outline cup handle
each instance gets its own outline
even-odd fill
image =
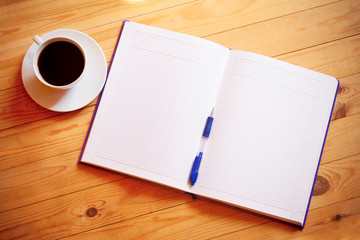
[[[33,38],[33,39],[35,42],[36,43],[39,45],[41,45],[44,41],[37,35],[36,34]]]

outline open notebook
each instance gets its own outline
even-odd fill
[[[125,20],[105,86],[86,139],[80,161],[124,173],[234,205],[303,226],[305,221],[337,90],[338,82],[335,78],[274,59],[249,52],[232,50],[207,40],[179,33],[131,22]],[[214,106],[214,121],[208,145],[201,163],[198,180],[193,187],[189,182],[189,176],[194,159],[197,154],[205,122]]]

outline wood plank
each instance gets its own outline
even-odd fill
[[[336,160],[360,154],[360,114],[356,114],[348,117],[343,118],[333,121],[331,121],[323,153],[322,159],[322,163],[330,162]]]
[[[0,194],[2,197],[0,203],[0,212],[8,210],[17,206],[23,206],[50,198],[80,190],[86,187],[91,187],[125,177],[123,175],[100,169],[90,167],[83,164],[76,164],[79,154],[77,150],[66,154],[45,159],[2,171],[0,178]],[[360,172],[360,159],[356,156],[340,162],[336,161],[329,164],[321,165],[318,178],[322,182],[318,184],[319,188],[314,191],[319,193],[312,200],[311,208],[317,207],[320,204],[324,205],[321,198],[317,198],[318,195],[331,194],[331,199],[341,199],[347,196],[347,192],[332,191],[332,189],[342,185],[349,185],[356,184],[349,178],[353,177],[350,171]],[[354,187],[350,188],[360,190],[360,185],[358,188]],[[337,175],[345,176],[338,179]],[[331,170],[338,169],[337,173]]]
[[[61,155],[58,155],[53,157],[12,168],[2,171],[0,177],[0,213],[11,209],[31,204],[56,197],[107,183],[127,177],[121,174],[87,165],[88,164],[79,164],[77,160],[79,156],[78,150]]]
[[[199,1],[192,3],[180,8],[174,8],[170,9],[165,12],[159,12],[151,15],[137,17],[130,20],[136,21],[150,25],[181,32],[200,37],[208,36],[232,29],[238,28],[256,23],[265,21],[294,13],[299,12],[337,2],[339,0],[327,0],[323,1],[319,0],[315,1],[305,0],[299,2],[295,2],[290,0],[277,0],[276,2],[264,0],[251,1],[223,0],[218,2],[206,1]]]
[[[355,196],[360,196],[360,174],[356,174],[360,172],[360,154],[337,161],[326,163],[321,164],[317,177],[312,199],[311,200],[310,209],[314,209],[352,198]]]
[[[311,9],[262,22],[241,27],[231,30],[206,37],[208,39],[233,49],[248,51],[274,57],[283,54],[296,51],[347,37],[360,33],[360,25],[358,20],[360,13],[360,6],[357,1],[345,0],[346,1],[337,2],[320,7]]]
[[[0,1],[0,16],[4,16],[4,15],[9,13],[13,11],[19,11],[25,9],[23,8],[31,7],[35,5],[37,5],[47,3],[52,1],[50,0],[36,0],[36,2],[32,0],[15,0],[17,1],[11,0],[4,0]]]
[[[23,85],[1,91],[0,92],[0,130],[18,126],[24,124],[55,116],[63,114],[64,113],[56,112],[44,108],[39,105],[34,101],[31,98],[27,93]],[[93,101],[89,103],[86,107],[90,107],[95,105],[98,98],[96,97]]]
[[[360,35],[355,36],[351,37],[313,47],[287,54],[275,58],[297,65],[317,71],[339,78],[351,75],[355,73],[359,73],[360,63]]]
[[[27,45],[28,47],[33,41],[31,36],[38,35],[42,35],[50,31],[57,29],[70,29],[83,30],[117,21],[121,21],[128,18],[160,10],[166,9],[193,1],[194,0],[174,0],[160,1],[156,0],[142,1],[100,1],[78,0],[76,1],[68,0],[62,1],[52,1],[47,3],[30,6],[19,11],[14,11],[8,12],[0,16],[1,29],[3,33],[0,45],[0,51],[8,50]]]
[[[58,116],[44,119],[4,131],[0,131],[0,160],[0,171],[6,169],[18,166],[63,154],[68,152],[77,151],[79,155],[86,135],[95,106],[87,108],[63,114]]]
[[[187,202],[192,201],[192,197],[190,195],[164,187],[132,178],[126,178],[121,180],[59,197],[33,204],[20,208],[0,213],[0,219],[5,220],[0,222],[0,239],[11,239],[23,237],[30,239],[54,239],[96,228],[117,222],[121,222],[145,214],[158,211]]]
[[[339,119],[348,116],[355,114],[360,112],[360,73],[339,79],[340,83],[333,112],[332,119],[333,120]]]
[[[24,47],[11,50],[4,51],[0,51],[0,76],[1,80],[0,85],[0,91],[13,87],[22,85],[22,81],[21,72],[22,62],[28,48],[28,46]]]
[[[271,222],[228,234],[214,239],[220,240],[233,239],[260,239],[275,240],[282,239],[358,239],[360,236],[360,197],[352,199],[310,211],[306,226],[303,230],[297,230],[289,226],[287,226],[277,222]],[[97,236],[91,232],[86,236]]]
[[[1,31],[0,56],[0,239],[24,238],[29,239],[55,238],[98,239],[139,239],[211,239],[360,239],[360,177],[359,173],[360,149],[359,77],[360,69],[359,0],[312,0],[297,1],[285,0],[273,1],[261,0],[253,1],[219,0],[145,1],[81,0],[77,1],[19,0],[15,1],[3,0],[0,4],[0,27]],[[340,87],[316,184],[305,229],[301,231],[295,227],[223,204],[200,198],[194,200],[190,195],[158,185],[76,162],[92,114],[94,101],[86,108],[70,113],[58,114],[39,107],[28,97],[22,85],[20,72],[22,59],[31,42],[32,33],[41,34],[54,29],[72,26],[88,34],[99,42],[109,61],[124,15],[128,14],[131,20],[211,39],[234,49],[250,50],[287,61],[332,75],[340,79]],[[3,41],[4,37],[14,41]],[[168,3],[169,8],[161,8]]]
[[[264,21],[263,17],[268,15],[261,14],[262,6],[275,3],[270,1],[260,4],[259,7],[253,6],[249,6],[249,8],[253,7],[251,14],[260,14],[248,19],[249,15],[244,13],[244,11],[240,11],[238,15],[232,17],[230,21],[236,20],[237,25],[226,28],[217,22],[211,24],[207,23],[204,27],[207,31],[201,30],[193,31],[192,28],[196,27],[192,21],[188,22],[184,21],[187,12],[194,11],[201,8],[200,3],[195,3],[167,10],[129,19],[138,22],[201,37],[228,47],[234,49],[257,52],[272,57],[295,51],[320,44],[329,41],[329,35],[332,40],[344,38],[359,33],[360,27],[356,19],[360,12],[360,9],[353,6],[355,4],[350,0],[330,4],[300,12],[295,11],[291,14]],[[106,55],[110,56],[112,52],[112,48],[115,44],[116,39],[112,37],[107,37],[114,33],[119,31],[122,23],[116,22],[110,25],[89,29],[89,34],[94,36],[103,35],[97,39],[102,42],[103,49]],[[273,12],[282,11],[274,5],[267,8],[277,8]],[[224,15],[222,19],[230,18],[232,14]],[[171,16],[171,20],[163,21]],[[338,22],[334,28],[334,21]],[[305,13],[306,19],[302,18]],[[290,30],[293,34],[288,34]],[[279,3],[280,6],[285,3]],[[338,9],[333,12],[332,9]],[[204,19],[208,20],[204,15]]]
[[[188,29],[187,33],[199,36],[203,36],[265,20],[292,13],[324,5],[337,0],[306,0],[295,3],[290,0],[281,0],[274,2],[264,0],[260,1],[247,1],[239,3],[237,0],[224,0],[218,3],[215,12],[213,2],[203,1],[176,0],[168,1],[127,1],[123,2],[113,1],[86,1],[86,0],[74,1],[68,0],[59,2],[55,1],[49,3],[27,8],[20,12],[11,12],[0,17],[1,27],[6,34],[3,41],[0,44],[0,49],[10,49],[30,44],[31,40],[28,36],[43,34],[51,30],[62,28],[68,28],[82,30],[115,22],[144,14],[166,9],[158,18],[158,16],[148,19],[149,24],[160,27],[164,24],[171,24],[173,30],[183,32],[183,29]],[[182,8],[168,9],[175,6],[184,4],[190,3],[188,7]],[[26,29],[18,29],[19,24],[27,20]],[[197,14],[188,14],[196,12]]]
[[[305,229],[302,231],[296,227],[284,223],[271,220],[264,218],[259,218],[259,216],[242,211],[233,211],[220,205],[213,206],[214,203],[197,201],[143,216],[123,222],[121,222],[79,234],[68,239],[95,239],[100,237],[108,239],[124,238],[139,239],[165,239],[169,238],[176,239],[194,239],[198,238],[203,239],[213,238],[216,236],[223,236],[219,239],[282,239],[282,236],[291,239],[304,233],[308,234],[316,232],[321,229],[329,229],[341,226],[351,233],[355,234],[360,231],[352,228],[359,223],[360,205],[360,197],[352,199],[310,211]],[[200,216],[206,213],[206,217]],[[136,231],[136,229],[142,229],[142,231]],[[347,219],[352,221],[344,221]]]
[[[216,234],[220,235],[269,222],[268,218],[233,207],[206,199],[192,200],[190,195],[152,183],[139,180],[132,177],[94,187],[79,191],[42,201],[29,205],[25,205],[26,199],[22,204],[17,201],[18,206],[25,206],[1,213],[0,218],[8,220],[0,224],[0,237],[15,238],[27,232],[30,238],[38,238],[42,237],[55,238],[61,236],[74,234],[104,226],[104,229],[98,230],[107,236],[107,231],[120,228],[124,231],[125,236],[133,236],[133,238],[141,238],[153,234],[159,238],[167,237],[162,235],[169,229],[174,237],[184,237],[186,233],[190,233],[197,237],[207,238]],[[360,160],[357,156],[347,159],[343,159],[333,163],[325,164],[320,171],[320,175],[327,179],[331,187],[327,191],[314,197],[312,204],[312,209],[331,205],[336,199],[346,200],[360,196],[359,180],[360,175],[356,174],[360,167]],[[96,217],[84,219],[84,215],[90,207],[97,208],[91,210],[99,213]],[[49,184],[43,183],[42,191],[50,191],[51,177],[43,179]],[[48,175],[50,174],[39,170],[40,175]],[[156,223],[148,225],[149,221],[154,222]],[[142,231],[135,231],[140,227]],[[12,196],[17,199],[17,194]]]
[[[78,234],[64,239],[95,239],[99,238],[110,239],[209,239],[224,234],[262,224],[269,222],[270,220],[260,216],[212,202],[199,200],[171,208],[142,216],[122,222],[117,223],[100,228]]]
[[[179,25],[184,24],[183,20],[184,16],[176,16],[184,12],[200,8],[199,3],[195,3],[181,7],[181,12],[179,8],[169,9],[166,13],[158,12],[144,16],[130,18],[130,20],[181,32],[205,38],[231,48],[236,49],[256,52],[270,56],[274,56],[283,54],[323,43],[329,41],[329,34],[332,40],[338,39],[353,35],[359,32],[360,25],[354,19],[359,13],[360,9],[353,6],[355,4],[351,1],[337,2],[320,7],[307,10],[302,12],[298,12],[266,21],[262,21],[263,15],[256,16],[257,22],[250,22],[246,19],[247,15],[243,16],[243,11],[238,17],[237,21],[239,25],[234,29],[229,27],[227,32],[225,27],[218,29],[218,22],[211,25],[207,24],[205,29],[212,28],[208,32],[198,31],[192,31],[192,27],[196,27],[192,22],[185,26],[178,28]],[[122,23],[114,23],[107,27],[103,26],[89,30],[95,35],[100,30],[105,37],[107,32],[117,32]],[[107,45],[114,46],[116,40],[108,38],[108,43],[104,43],[104,52],[108,55],[112,53]],[[171,21],[162,21],[168,15],[175,19]],[[289,34],[290,29],[295,28],[295,34]],[[333,21],[337,21],[336,28],[334,27]],[[306,18],[302,19],[303,13],[306,13]],[[216,30],[221,33],[209,33]],[[176,22],[178,18],[182,22]],[[335,8],[337,11],[330,11]],[[277,32],[272,30],[277,28]],[[152,19],[160,19],[155,21]],[[256,10],[251,13],[256,13]],[[167,13],[173,11],[171,14]]]
[[[258,46],[257,42],[258,36],[252,37],[255,31],[262,31],[268,27],[267,23],[263,21],[265,17],[277,17],[284,13],[285,10],[297,11],[316,6],[325,3],[320,1],[304,1],[300,4],[289,4],[288,0],[277,3],[269,1],[260,4],[256,2],[249,7],[252,11],[248,19],[247,8],[243,11],[240,6],[233,18],[242,19],[242,21],[236,20],[237,25],[246,23],[252,25],[237,29],[229,32],[229,37],[224,36],[227,32],[208,37],[208,39],[236,49],[237,43],[241,43],[239,49],[250,50],[246,48],[242,48],[241,45],[250,46]],[[333,25],[331,20],[335,18],[342,18],[342,14],[346,11],[348,17],[341,21],[331,34],[337,37],[343,37],[357,33],[358,29],[349,20],[356,14],[346,8],[349,6],[341,2],[305,11],[311,16],[321,13],[322,19],[316,21],[324,20],[323,24],[317,24],[315,28],[310,26],[308,31],[301,31],[288,44],[292,46],[291,51],[299,49],[296,38],[308,39],[300,47],[316,45],[325,39],[319,38],[317,32],[325,33],[319,36],[327,37],[327,32]],[[218,32],[225,31],[232,27],[227,27],[223,24],[218,25],[219,21],[214,22],[210,25],[207,23],[204,28],[200,33],[190,31],[194,26],[193,21],[186,22],[182,20],[189,11],[196,12],[202,2],[197,2],[191,4],[183,5],[133,18],[129,19],[143,23],[161,27],[168,29],[179,31],[201,37]],[[20,46],[8,50],[2,49],[4,54],[0,54],[0,76],[2,80],[0,83],[0,90],[5,89],[22,84],[20,71],[23,58],[28,48],[32,42],[32,35],[28,35],[23,37],[17,35],[13,37],[21,37],[22,40],[27,39],[27,42]],[[109,62],[123,21],[116,21],[109,24],[103,25],[99,27],[80,29],[95,39],[102,48]],[[273,29],[279,26],[286,26],[276,34],[271,31],[267,33],[274,42],[283,40],[280,36],[288,33],[288,28],[298,23],[291,18],[298,19],[300,13],[295,13],[288,16],[280,17],[277,21],[271,20]],[[281,47],[277,47],[273,54],[279,55],[289,51],[289,48],[282,49]],[[262,49],[254,48],[255,52],[262,52],[267,53],[265,49],[269,49],[267,43],[262,45]],[[261,14],[266,9],[274,9],[271,13],[276,15],[272,16]],[[332,5],[343,10],[335,13],[328,10]],[[178,21],[165,21],[169,16],[174,17]],[[187,24],[178,29],[174,27],[185,23]],[[226,39],[233,39],[232,42],[227,42]],[[238,33],[245,33],[246,38]],[[211,18],[204,15],[203,19]],[[261,21],[253,26],[252,23]],[[226,10],[233,11],[232,7]],[[226,18],[230,16],[225,13]],[[154,23],[154,19],[159,19],[155,22]]]
[[[30,96],[27,93],[23,85],[1,91],[0,92],[0,130],[2,130],[19,125],[54,116],[61,114],[61,113],[56,112],[48,110],[42,107],[32,100]]]
[[[339,40],[319,46],[312,47],[295,53],[285,54],[278,57],[283,60],[290,62],[329,74],[333,74],[339,78],[350,75],[360,73],[360,55],[358,49],[360,49],[360,35],[348,38]],[[0,85],[5,88],[18,85],[18,89],[9,89],[0,91],[0,99],[2,99],[0,106],[0,129],[10,128],[22,124],[58,114],[40,108],[28,97],[24,89],[21,85],[20,67],[15,64],[18,61],[22,61],[22,55],[17,56],[16,61],[12,59],[7,59],[7,56],[12,56],[17,53],[21,54],[20,50],[13,54],[0,55],[0,67],[0,78],[3,74],[6,76]],[[351,91],[352,97],[348,100],[353,102],[348,106],[358,106],[359,95],[358,88],[357,74],[352,81],[356,82],[348,86],[355,88]],[[337,103],[334,113],[340,116],[347,116],[342,112],[346,111],[344,103]],[[350,110],[351,115],[357,112],[358,107],[351,107],[354,111]],[[342,79],[343,80],[346,85],[348,81]],[[110,60],[110,54],[106,57]],[[335,54],[340,52],[342,54]],[[340,95],[344,94],[340,92]]]
[[[148,233],[138,238],[146,238],[150,229],[156,227],[157,232],[164,230],[168,227],[173,230],[178,229],[179,233],[183,232],[187,226],[192,231],[203,231],[213,233],[224,227],[227,233],[234,225],[238,226],[249,227],[256,223],[263,223],[270,220],[262,217],[209,201],[192,201],[190,195],[171,190],[165,194],[171,201],[163,199],[161,187],[149,187],[150,183],[142,184],[130,183],[130,181],[123,187],[122,183],[129,179],[119,181],[116,187],[121,191],[109,187],[105,190],[91,189],[91,194],[86,191],[80,194],[76,193],[48,201],[42,202],[0,214],[0,219],[8,219],[7,223],[0,223],[0,238],[16,238],[26,233],[31,238],[54,238],[79,233],[88,230],[114,224],[120,224],[122,229],[128,228],[122,237],[130,238],[129,231],[135,234]],[[95,208],[100,212],[92,218],[85,216],[88,208]],[[142,216],[153,212],[157,213],[152,217],[143,219]],[[162,205],[157,202],[162,201],[165,206],[161,206],[162,211],[158,211],[155,206]],[[134,200],[136,192],[131,192],[132,189],[141,193]],[[141,224],[134,226],[134,221]],[[149,205],[144,207],[140,204]]]

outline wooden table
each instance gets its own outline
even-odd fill
[[[68,0],[60,1],[38,0],[1,0],[0,5],[0,229],[0,239],[24,238],[29,239],[56,239],[60,238],[101,239],[269,239],[295,238],[302,239],[355,239],[360,237],[360,36],[360,0],[289,0],[259,1],[172,0],[162,1],[134,0],[112,1]],[[21,72],[22,60],[35,34],[41,35],[54,30],[67,28],[82,31],[97,41],[103,50],[108,63],[114,50],[120,28],[124,19],[152,25],[209,39],[231,48],[251,51],[273,57],[336,77],[340,80],[340,86],[308,216],[306,227],[302,230],[290,225],[210,200],[196,198],[189,194],[137,179],[77,162],[95,106],[96,99],[80,110],[64,113],[50,111],[39,106],[29,96],[22,85]]]

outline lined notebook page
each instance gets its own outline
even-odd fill
[[[204,125],[207,117],[214,105],[217,92],[225,67],[228,58],[229,50],[219,45],[202,39],[139,24],[131,22],[127,22],[124,27],[107,82],[82,160],[83,161],[174,187],[188,190],[188,179],[192,163],[196,155]]]
[[[196,188],[197,193],[265,213],[292,220],[299,223],[303,222],[323,143],[337,86],[337,81],[331,77],[259,55],[240,51],[232,51],[227,72],[223,81],[215,109],[215,118],[207,151],[203,159]]]

